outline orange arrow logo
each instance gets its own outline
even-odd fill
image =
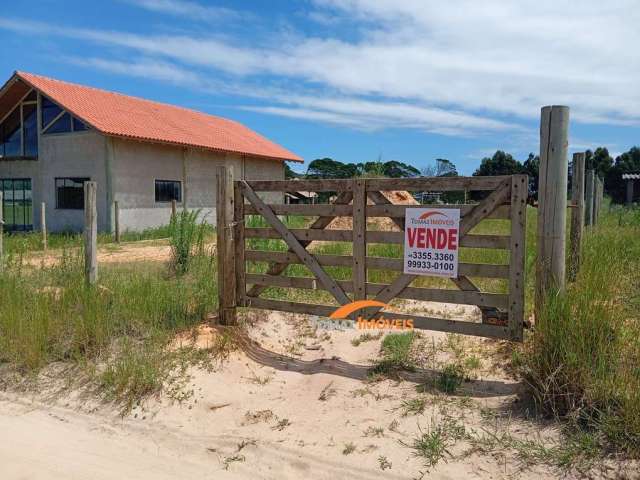
[[[384,308],[388,306],[388,305],[382,302],[374,300],[360,300],[341,306],[328,317],[334,319],[345,319],[351,314],[356,311],[364,308],[373,307],[379,307]]]

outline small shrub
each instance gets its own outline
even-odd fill
[[[450,394],[455,393],[462,384],[464,380],[464,370],[459,366],[454,364],[450,364],[445,366],[443,370],[440,373],[436,382],[437,388],[442,392]]]
[[[197,220],[201,210],[187,211],[189,210],[183,210],[172,216],[169,227],[170,242],[173,260],[173,266],[177,274],[181,275],[186,273],[189,269],[192,258],[194,254],[194,248],[203,249],[205,227],[205,223],[197,224]]]
[[[376,362],[371,371],[372,374],[391,375],[400,370],[414,370],[415,366],[411,356],[411,350],[413,342],[417,334],[413,331],[401,333],[392,333],[387,335],[382,342],[381,348],[382,358]]]
[[[350,443],[345,444],[342,452],[344,456],[345,455],[349,455],[354,452],[355,452],[356,448],[356,446],[354,443],[350,442]]]

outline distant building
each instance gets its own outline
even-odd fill
[[[640,189],[635,188],[635,184],[640,184],[640,172],[636,173],[630,173],[622,174],[622,178],[625,183],[626,181],[626,204],[629,205],[633,203],[639,196],[640,198],[640,193],[636,194],[635,192]]]
[[[0,90],[0,189],[3,193],[3,210],[6,230],[26,231],[38,228],[41,202],[46,203],[47,227],[52,231],[77,231],[83,228],[83,182],[90,180],[98,183],[98,229],[107,232],[113,229],[113,201],[119,201],[121,229],[140,230],[168,223],[173,199],[183,208],[201,209],[211,222],[215,211],[215,166],[226,165],[231,166],[237,179],[284,179],[284,161],[302,161],[301,158],[237,122],[191,110],[21,72],[15,72]]]

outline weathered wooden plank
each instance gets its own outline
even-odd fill
[[[325,228],[334,220],[335,216],[324,216],[315,220],[309,227],[310,230],[321,230]],[[271,275],[277,275],[282,273],[287,267],[288,263],[273,263],[266,272]],[[334,204],[347,204],[352,200],[353,196],[351,191],[344,191],[339,193]],[[247,294],[249,296],[256,297],[265,289],[260,286],[254,285]],[[302,240],[301,243],[306,248],[311,242],[311,240]],[[245,236],[248,236],[247,231],[249,229],[245,229]]]
[[[85,280],[87,284],[92,285],[96,284],[98,279],[97,244],[97,204],[96,200],[97,194],[97,183],[92,181],[84,182],[84,246],[85,250],[84,254]]]
[[[42,237],[42,243],[44,252],[48,249],[47,229],[46,214],[46,203],[41,201],[40,220],[40,225]]]
[[[365,288],[366,280],[366,240],[367,229],[366,218],[366,205],[367,201],[366,190],[366,181],[363,179],[355,179],[353,187],[353,262],[352,272],[354,287],[354,300],[366,299],[366,292]]]
[[[312,192],[335,191],[351,191],[353,184],[351,179],[319,179],[315,180],[247,180],[248,186],[255,191],[307,191]]]
[[[293,215],[316,216],[352,216],[353,207],[349,205],[322,204],[268,204],[269,208],[277,215]],[[246,205],[245,210],[245,215],[254,215],[258,213],[256,208],[252,205]]]
[[[595,170],[586,170],[585,197],[585,225],[589,226],[593,225],[593,218],[594,214],[593,209],[593,202],[595,186]]]
[[[327,288],[314,277],[293,277],[280,275],[276,276],[261,274],[246,273],[246,283],[252,285],[259,285],[271,287],[294,288],[299,289],[322,290],[327,291]],[[354,282],[350,281],[335,281],[345,291],[350,293],[354,291]]]
[[[539,179],[537,241],[536,307],[543,305],[546,300],[547,293],[557,290],[564,290],[565,285],[566,253],[566,218],[567,210],[568,142],[569,108],[564,106],[544,106],[541,113],[540,140],[540,168]]]
[[[236,323],[236,275],[235,270],[233,232],[234,205],[235,197],[233,191],[233,171],[230,167],[221,166],[216,168],[216,215],[218,274],[219,304],[219,321],[225,325],[232,325]]]
[[[497,176],[493,177],[432,177],[381,179],[370,179],[367,184],[367,191],[391,191],[396,190],[419,191],[427,190],[448,191],[468,190],[472,191],[479,190],[495,190],[503,182],[509,178],[509,176]]]
[[[468,277],[464,275],[459,272],[459,276],[456,278],[451,278],[452,281],[460,290],[468,292],[480,292],[480,290]],[[495,319],[501,317],[501,313],[494,307],[480,306],[480,309],[482,313],[482,317],[483,323],[487,323],[487,319]]]
[[[507,327],[488,324],[469,322],[470,321],[455,320],[432,317],[419,316],[406,314],[388,313],[384,312],[384,318],[413,320],[414,328],[421,329],[454,333],[468,335],[502,339],[509,339],[509,333]]]
[[[245,250],[245,261],[264,262],[275,262],[287,264],[302,264],[302,262],[294,253],[288,252],[280,252],[261,250]],[[313,254],[320,265],[329,266],[347,266],[351,267],[353,262],[352,256],[340,255],[331,255]]]
[[[454,204],[436,205],[395,205],[390,204],[386,205],[367,205],[367,217],[395,217],[404,219],[406,208],[427,208],[431,207],[441,209],[454,209],[459,208],[461,211],[461,217],[463,217],[473,210],[476,204],[462,204],[458,205]],[[510,219],[510,209],[509,205],[500,205],[485,218],[489,219]]]
[[[387,206],[389,207],[393,205],[390,200],[379,191],[368,191],[367,195],[376,205]],[[400,216],[392,216],[391,220],[393,221],[400,230],[404,230],[405,220],[404,213]]]
[[[585,152],[580,153],[574,153],[573,157],[572,176],[572,202],[577,207],[572,210],[570,236],[571,239],[569,257],[568,276],[569,281],[575,281],[579,268],[580,270],[582,237],[584,228],[584,218],[585,202],[584,198],[585,184]]]
[[[394,298],[398,298],[448,303],[455,303],[485,307],[491,307],[508,309],[508,295],[482,292],[440,289],[434,289],[411,287],[404,286],[401,290],[397,285],[391,284],[366,283],[367,295],[375,295],[377,300],[386,303],[390,302]]]
[[[524,291],[525,281],[525,264],[526,216],[528,189],[528,175],[515,175],[512,180],[511,195],[512,214],[511,223],[510,273],[509,278],[509,311],[508,326],[511,341],[523,341],[524,307],[525,295]]]
[[[509,198],[511,186],[511,178],[509,178],[500,184],[500,186],[473,208],[473,210],[461,219],[460,225],[459,238],[463,237],[482,220],[485,218]]]
[[[339,241],[348,242],[352,241],[353,233],[351,230],[326,230],[304,229],[289,229],[289,232],[298,240],[302,240],[309,243],[312,241]],[[283,238],[274,228],[245,228],[245,238],[258,238],[281,239]]]
[[[236,305],[243,306],[243,301],[246,295],[245,268],[245,243],[244,230],[245,226],[244,219],[244,215],[245,203],[241,188],[235,181],[233,184],[234,206],[234,211],[233,224],[235,272],[236,278]]]
[[[323,269],[316,260],[305,248],[288,229],[249,186],[246,181],[242,181],[241,186],[244,197],[248,199],[258,210],[259,214],[263,216],[268,223],[280,234],[291,250],[298,255],[305,265],[328,290],[340,304],[347,304],[351,301],[340,287]]]
[[[120,220],[120,214],[119,201],[115,200],[117,201],[112,202],[114,203],[114,217],[115,237],[115,241],[116,243],[120,243],[121,239]]]
[[[509,249],[510,243],[510,237],[498,235],[482,235],[468,234],[461,238],[459,243],[461,247],[476,248]],[[404,244],[404,232],[390,232],[368,231],[367,236],[368,243],[381,243]]]
[[[465,276],[491,278],[509,278],[509,265],[485,264],[481,264],[459,263],[459,274]],[[404,262],[402,258],[374,257],[366,257],[367,269],[373,269],[399,271],[403,271]]]
[[[247,306],[254,308],[273,310],[295,313],[329,317],[338,307],[336,306],[309,304],[296,302],[284,301],[252,297],[247,297]]]

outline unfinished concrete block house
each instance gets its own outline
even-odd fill
[[[233,167],[235,178],[258,179],[284,179],[284,161],[302,161],[299,157],[237,122],[187,109],[17,71],[0,90],[0,189],[3,193],[3,211],[6,231],[27,231],[39,228],[41,202],[46,204],[47,228],[52,231],[80,231],[83,227],[83,182],[90,180],[98,183],[98,228],[102,231],[113,231],[113,202],[118,200],[121,230],[141,230],[169,223],[172,199],[182,208],[199,209],[213,222],[215,213],[215,166],[226,165]]]

